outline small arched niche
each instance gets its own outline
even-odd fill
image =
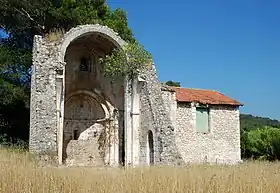
[[[147,163],[150,165],[154,165],[154,144],[153,133],[150,129],[147,134],[147,151],[146,155],[147,159]]]

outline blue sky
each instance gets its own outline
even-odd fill
[[[4,38],[9,36],[4,32],[4,31],[0,29],[0,37],[4,37]]]
[[[198,0],[194,1],[184,0],[168,1],[164,0],[160,1],[156,0],[151,1],[145,0],[138,1],[120,0],[108,0],[109,4],[114,8],[119,7],[127,11],[129,24],[138,40],[152,53],[159,77],[161,81],[173,80],[180,81],[183,87],[210,89],[217,90],[245,104],[241,109],[241,113],[246,113],[280,119],[280,74],[280,10],[280,1],[246,0]]]
[[[265,0],[198,0],[194,1],[186,0],[167,1],[149,0],[108,0],[109,5],[113,8],[119,7],[127,11],[129,24],[139,42],[144,45],[147,50],[152,53],[160,81],[174,80],[179,81],[183,87],[209,89],[217,90],[245,104],[241,109],[241,112],[261,116],[280,119],[280,82],[278,77],[280,73],[280,14],[279,10],[280,1]]]

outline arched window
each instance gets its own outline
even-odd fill
[[[80,61],[80,66],[79,67],[80,71],[90,71],[90,68],[88,59],[86,57],[82,57]]]

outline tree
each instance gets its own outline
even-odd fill
[[[277,128],[268,127],[264,127],[264,128],[257,129],[249,131],[244,133],[243,138],[243,147],[245,154],[246,158],[251,158],[265,160],[273,161],[276,160],[280,160],[280,130]]]
[[[180,85],[181,87],[180,82],[175,82],[170,80],[165,83],[165,84],[169,86],[180,87]]]
[[[9,35],[7,39],[0,38],[0,98],[4,100],[0,100],[0,135],[5,133],[5,139],[14,143],[18,138],[28,141],[28,127],[30,86],[30,69],[32,62],[32,57],[33,38],[35,34],[42,35],[54,30],[61,29],[65,31],[80,24],[98,24],[106,25],[115,31],[126,41],[130,43],[137,43],[131,30],[128,26],[126,14],[122,9],[111,10],[104,0],[12,0],[0,0],[0,29],[4,30]],[[25,119],[18,119],[24,115]],[[0,136],[0,143],[2,138]]]
[[[263,117],[259,117],[251,115],[245,114],[241,114],[240,116],[241,128],[246,131],[252,130],[265,127],[267,126],[276,128],[280,128],[280,121],[268,118]]]
[[[113,80],[117,79],[117,78],[126,76],[130,79],[131,79],[137,75],[140,71],[144,71],[150,67],[151,67],[152,59],[151,54],[147,52],[144,48],[138,44],[134,43],[130,44],[128,44],[122,49],[115,49],[111,55],[107,55],[105,58],[101,58],[101,61],[104,65],[104,72],[105,76],[109,77]]]
[[[240,114],[240,123],[241,145],[241,149],[242,157],[246,159],[247,158],[262,159],[267,159],[271,160],[280,158],[278,151],[278,146],[277,142],[280,138],[278,139],[279,134],[280,130],[280,121],[263,117],[254,116],[249,114]],[[273,148],[273,153],[269,152],[269,148],[271,151]],[[272,137],[277,137],[275,138]]]

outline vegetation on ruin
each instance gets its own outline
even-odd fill
[[[15,192],[40,192],[51,193],[55,192],[66,193],[88,193],[86,192],[105,193],[117,192],[128,193],[134,192],[141,193],[172,193],[170,192],[185,193],[191,192],[200,193],[212,192],[233,193],[247,193],[260,192],[271,193],[280,192],[280,185],[279,181],[280,175],[280,164],[277,162],[273,163],[261,162],[252,162],[244,163],[240,165],[230,166],[191,165],[187,167],[161,167],[128,169],[126,170],[114,168],[69,168],[39,167],[37,161],[27,153],[19,150],[12,150],[0,149],[0,192],[10,193]]]
[[[131,79],[141,72],[150,67],[152,63],[152,59],[151,54],[146,51],[143,46],[142,46],[137,43],[129,43],[122,48],[124,49],[115,49],[111,55],[107,55],[105,58],[101,58],[101,61],[104,65],[104,72],[105,76],[110,77],[113,79],[115,79],[119,77],[126,77],[126,76],[130,79]]]
[[[164,83],[169,86],[180,87],[181,86],[180,82],[176,82],[171,80],[167,81]]]
[[[60,40],[61,40],[61,39],[65,33],[66,33],[64,29],[52,29],[54,30],[50,30],[48,33],[44,34],[44,37],[46,41],[51,42],[56,42]]]

